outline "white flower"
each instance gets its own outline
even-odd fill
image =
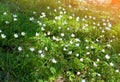
[[[42,50],[38,50],[38,53],[41,54],[42,52]]]
[[[88,9],[89,8],[85,8],[86,12]]]
[[[60,2],[62,1],[58,0],[58,3],[62,3]]]
[[[34,17],[30,17],[29,19],[30,21],[34,21]]]
[[[60,6],[57,8],[62,9],[62,7]]]
[[[52,63],[56,63],[58,62],[54,59],[56,58],[52,58]]]
[[[79,47],[79,43],[74,44],[78,47]]]
[[[69,9],[70,8],[73,6],[69,5]]]
[[[53,19],[53,23],[56,23],[55,19],[54,21]]]
[[[110,20],[109,19],[105,20],[110,23]]]
[[[51,38],[54,40],[56,40],[56,37],[54,36]]]
[[[39,33],[36,32],[35,36],[39,36]]]
[[[101,59],[97,59],[97,62],[101,61],[99,60]]]
[[[93,22],[93,26],[94,25],[97,23]]]
[[[78,22],[80,18],[78,16],[76,19],[77,23]]]
[[[100,26],[99,22],[97,25],[98,26]]]
[[[42,16],[40,16],[40,18],[45,18]]]
[[[120,14],[118,17],[120,18]]]
[[[61,33],[62,38],[64,35],[64,33]]]
[[[98,38],[97,40],[96,38],[96,42],[99,42]]]
[[[45,34],[44,32],[44,36],[47,36],[46,32]]]
[[[80,58],[80,61],[83,62],[83,58]]]
[[[115,70],[118,74],[119,70],[118,69]]]
[[[47,35],[50,35],[51,34],[49,30],[47,33]]]
[[[25,36],[25,32],[21,32],[21,35],[24,36]]]
[[[87,39],[84,41],[88,43],[89,42]]]
[[[59,29],[63,28],[59,26],[58,29]]]
[[[63,8],[63,11],[65,11],[65,8]]]
[[[85,18],[83,18],[82,21],[85,21]]]
[[[71,37],[75,37],[75,33],[74,35],[72,32]]]
[[[93,44],[94,44],[93,40],[92,43]]]
[[[67,21],[65,21],[61,24],[64,25],[68,24],[67,23]]]
[[[86,28],[88,25],[89,24],[85,24]]]
[[[40,22],[42,26],[42,23],[38,20],[37,23],[39,24]]]
[[[65,14],[68,12],[64,11],[64,15]]]
[[[40,13],[43,15],[45,15],[45,12]]]
[[[11,23],[9,21],[5,21],[6,25],[7,24]]]
[[[112,27],[112,24],[110,23],[108,23],[108,27]]]
[[[112,46],[109,44],[105,45],[109,48]]]
[[[107,59],[110,59],[110,56],[108,54],[104,57]]]
[[[112,37],[115,38],[114,34]]]
[[[2,39],[3,38],[6,38],[6,35],[5,34],[1,34]]]
[[[120,52],[118,55],[120,56]]]
[[[89,52],[85,53],[88,55],[91,53]]]
[[[70,44],[73,44],[73,41],[71,39]]]
[[[48,51],[48,48],[47,47],[43,48],[46,50],[44,51]]]
[[[7,15],[7,12],[4,12],[3,15]]]
[[[45,30],[44,27],[41,27],[41,30],[44,31]]]
[[[107,20],[103,19],[101,20],[104,22]]]
[[[57,12],[56,8],[55,10],[54,8],[54,12]]]
[[[62,38],[60,38],[59,41],[62,41]]]
[[[74,17],[70,16],[69,15],[69,19],[72,19]]]
[[[94,49],[94,46],[91,46],[91,49]]]
[[[44,58],[46,56],[43,54],[41,54],[41,58]]]
[[[46,24],[43,24],[43,27],[46,27]]]
[[[18,34],[15,33],[14,36],[16,38],[18,38]]]
[[[80,55],[77,53],[76,56],[77,57]]]
[[[94,61],[93,65],[96,67],[97,67],[97,65]]]
[[[42,17],[46,17],[46,16],[45,12],[40,13],[42,14]]]
[[[78,71],[77,74],[78,75],[82,74]]]
[[[34,14],[38,13],[34,11],[33,14]]]
[[[64,47],[63,50],[64,51],[68,50]]]
[[[110,27],[106,27],[105,29],[107,30],[111,30]]]
[[[62,10],[61,12],[60,10],[60,14],[63,14]]]
[[[48,7],[47,5],[47,9],[50,9],[49,5]]]
[[[85,18],[89,18],[86,16],[85,14]]]
[[[13,17],[16,18],[18,16],[15,14],[13,14]]]
[[[77,42],[81,42],[79,38],[76,38],[75,41]]]
[[[70,30],[70,28],[67,28],[67,30]]]
[[[35,49],[33,48],[29,48],[29,49],[32,53]]]
[[[89,46],[86,46],[86,49],[89,49]]]
[[[106,26],[107,25],[104,21],[103,25]]]
[[[93,20],[96,20],[96,17],[93,17]]]
[[[110,66],[114,66],[114,65],[111,61]]]
[[[81,82],[86,82],[85,78],[84,80],[83,78]]]
[[[89,16],[90,20],[92,17],[93,16]]]
[[[101,76],[101,74],[96,74],[99,76]]]
[[[18,49],[20,51],[22,51],[22,47],[19,46]]]
[[[105,49],[102,49],[103,54],[105,51]]]
[[[56,38],[56,40],[57,42],[61,40],[62,39]]]
[[[102,33],[105,33],[105,30],[102,30]]]
[[[15,21],[17,21],[17,18],[12,19]]]
[[[41,26],[43,24],[39,21],[36,22]]]
[[[69,51],[68,54],[71,55],[72,53],[72,51]]]
[[[110,40],[110,42],[113,42],[113,40]]]
[[[66,47],[68,47],[67,43],[65,46]]]

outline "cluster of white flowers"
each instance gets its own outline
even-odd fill
[[[98,30],[100,30],[101,34],[92,40],[91,38],[85,38],[82,42],[82,39],[79,37],[77,37],[77,33],[73,32],[71,34],[70,30],[73,30],[74,27],[69,27],[69,21],[68,23],[67,19],[62,20],[65,16],[67,12],[66,9],[60,6],[60,7],[57,8],[53,10],[50,13],[42,12],[41,13],[39,16],[40,20],[38,18],[38,20],[33,16],[29,17],[28,21],[32,22],[36,21],[36,22],[40,27],[41,30],[45,37],[49,38],[54,42],[59,42],[63,43],[62,48],[63,52],[67,52],[65,53],[70,56],[74,55],[77,58],[79,58],[79,62],[82,63],[86,60],[85,59],[86,56],[89,57],[92,55],[97,55],[95,54],[97,53],[93,54],[94,50],[97,50],[96,46],[97,48],[98,46],[98,52],[100,51],[104,56],[105,61],[110,61],[109,64],[112,67],[116,66],[114,62],[110,60],[112,58],[110,54],[107,54],[107,51],[106,46],[109,49],[111,49],[112,45],[111,44],[112,40],[108,41],[103,49],[102,45],[97,46],[105,36],[105,32],[111,30],[112,24],[109,19],[102,19],[102,21],[100,22],[98,22],[96,17],[90,15],[86,15],[83,17],[78,17],[80,16],[75,17],[75,14],[70,15],[68,16],[68,20],[74,20],[78,25],[80,22],[81,26],[77,26],[80,27],[77,29],[79,29],[86,33],[91,32],[91,29]],[[48,30],[47,29],[47,24],[43,22],[44,18],[47,18],[47,14],[53,13],[57,13],[58,12],[60,13],[53,17],[53,21],[52,22],[54,26],[57,22],[60,22],[60,24],[57,28],[56,26],[56,30],[60,31],[59,33],[54,35],[53,31],[52,29]],[[37,50],[37,49],[31,46],[27,49],[32,53],[33,53],[37,51],[38,55],[39,54],[41,58],[45,58],[47,54],[45,52],[49,51],[49,47],[44,47],[43,51],[42,49]],[[27,36],[25,31],[23,31],[19,33],[14,33],[13,36],[16,40],[17,39],[21,36]],[[94,67],[96,68],[99,67],[99,64],[97,64],[103,60],[99,58],[96,58],[94,62],[92,62]],[[7,36],[7,34],[2,32],[2,30],[0,30],[0,34],[2,39],[5,39]],[[52,57],[50,61],[55,64],[58,63],[58,59],[53,57]],[[13,14],[13,21],[17,22],[18,21],[18,17],[17,14]],[[24,48],[22,46],[18,46],[17,48],[19,52],[25,51],[24,50]],[[38,32],[40,31],[36,31],[34,35],[34,37],[39,37],[42,35]],[[84,46],[84,57],[81,56],[81,53],[79,52],[83,52],[79,50],[81,47],[81,50]],[[74,50],[68,48],[72,48],[71,45],[75,47],[73,48],[79,49],[75,53]],[[88,11],[88,8],[82,7],[81,9]],[[47,6],[47,10],[49,10],[52,8],[49,6]],[[7,20],[4,22],[7,24],[11,23]],[[90,20],[94,21],[93,22],[89,24],[90,23],[86,22]],[[115,69],[115,72],[119,73],[119,69]],[[79,70],[77,73],[78,77],[81,73]],[[33,14],[34,15],[36,15],[38,13],[34,11]],[[83,78],[81,82],[86,82],[85,78],[84,80]],[[67,43],[66,41],[66,37],[69,38],[68,41]],[[3,15],[7,15],[7,12],[4,12]],[[70,6],[69,4],[69,8],[72,8],[71,4]],[[63,27],[65,26],[66,28],[67,24],[68,26],[66,29]],[[58,0],[58,3],[61,3],[60,0]],[[112,37],[113,38],[115,38],[114,34]],[[101,76],[101,74],[98,74],[98,76]],[[85,44],[86,45],[81,45],[81,44]],[[120,53],[117,55],[120,56]],[[64,32],[63,30],[64,28],[65,30]],[[89,35],[85,36],[87,37],[87,36],[89,37]],[[80,35],[78,36],[83,36],[81,35]],[[62,46],[60,45],[59,45],[60,47]],[[66,45],[63,44],[65,43]],[[67,34],[68,31],[68,35]],[[69,37],[67,36],[69,35]]]
[[[17,21],[17,15],[15,14],[13,14],[13,20],[16,21]]]
[[[36,19],[34,17],[30,17],[29,19],[30,21],[34,21]]]

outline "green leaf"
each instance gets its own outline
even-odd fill
[[[56,69],[53,67],[51,67],[50,70],[52,74],[56,74]]]
[[[39,82],[44,82],[44,81],[40,79],[40,80],[37,81]]]

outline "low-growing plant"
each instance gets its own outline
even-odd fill
[[[110,19],[106,19],[99,17],[99,15],[88,10],[79,10],[83,12],[81,12],[77,9],[71,12],[66,9],[74,9],[74,7],[68,7],[60,1],[56,1],[50,2],[49,6],[47,0],[40,1],[40,7],[43,8],[40,12],[38,6],[39,4],[39,0],[36,1],[32,0],[31,1],[25,0],[21,0],[16,1],[14,0],[10,0],[10,2],[4,0],[4,4],[0,4],[0,26],[1,24],[0,31],[0,81],[3,82],[15,82],[13,81],[22,82],[60,82],[57,80],[68,82],[87,82],[85,81],[92,82],[120,82],[120,71],[119,73],[120,68],[119,64],[120,60],[119,46],[119,26],[113,25]],[[6,6],[9,5],[8,3],[15,3],[16,8]],[[12,11],[16,9],[18,11]],[[59,5],[52,5],[57,4]]]

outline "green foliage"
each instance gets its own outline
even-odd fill
[[[68,82],[79,82],[84,80],[90,82],[120,82],[120,71],[119,73],[120,68],[119,64],[120,60],[120,55],[119,51],[120,45],[119,46],[120,40],[119,32],[120,32],[119,25],[112,25],[113,23],[109,19],[105,19],[102,21],[100,16],[96,13],[94,13],[89,10],[82,10],[78,8],[74,9],[77,3],[70,3],[72,7],[69,9],[68,4],[55,0],[51,1],[45,0],[15,0],[5,1],[0,1],[0,82],[39,82],[57,82],[59,79]],[[9,6],[13,3],[15,7]]]

